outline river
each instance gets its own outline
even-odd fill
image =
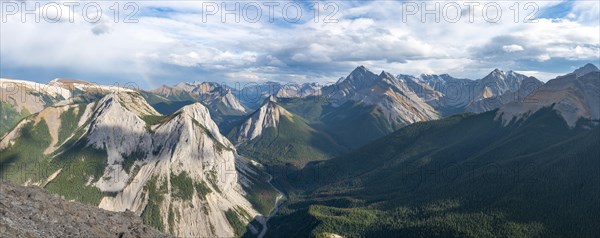
[[[279,194],[276,198],[275,202],[274,207],[269,215],[259,221],[263,226],[263,228],[260,233],[259,232],[258,238],[263,238],[266,233],[268,230],[268,222],[270,218],[277,214],[282,203],[282,202],[286,200],[287,198],[284,193],[283,193],[272,184],[273,176],[269,174],[269,178],[267,182],[268,182],[271,187],[276,190]]]

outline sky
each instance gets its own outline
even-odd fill
[[[529,3],[517,1],[442,1],[282,1],[141,1],[121,2],[106,0],[95,2],[55,2],[18,2],[2,0],[0,31],[0,76],[42,82],[58,78],[71,78],[112,85],[135,83],[145,89],[184,82],[199,81],[245,84],[272,81],[287,83],[319,82],[326,85],[348,75],[355,67],[362,65],[377,73],[384,70],[393,74],[449,74],[455,77],[477,79],[483,77],[496,68],[516,71],[545,81],[569,72],[587,63],[600,64],[600,10],[598,1],[542,1]]]

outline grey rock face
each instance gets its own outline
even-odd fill
[[[579,77],[580,76],[582,76],[592,72],[595,72],[600,71],[594,64],[589,63],[579,68],[573,72],[573,73]]]
[[[39,187],[32,187],[16,186],[0,180],[0,237],[170,237],[152,228],[142,224],[142,220],[132,212],[112,212],[75,202],[66,201],[58,196],[49,194]]]

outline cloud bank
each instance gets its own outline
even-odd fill
[[[587,62],[598,63],[600,56],[599,3],[594,1],[537,1],[535,14],[520,2],[519,11],[510,10],[516,2],[498,2],[496,7],[482,1],[469,12],[464,2],[418,2],[371,1],[367,2],[349,1],[319,2],[318,6],[309,2],[277,2],[271,15],[269,6],[258,4],[254,6],[230,1],[224,2],[178,1],[170,2],[142,1],[127,9],[121,3],[118,17],[110,10],[114,2],[98,2],[104,13],[99,21],[91,22],[81,14],[81,8],[61,7],[62,14],[58,22],[34,21],[32,15],[23,23],[20,14],[8,15],[4,6],[1,33],[0,69],[3,77],[21,78],[43,82],[56,77],[80,78],[101,83],[134,82],[146,88],[183,81],[249,82],[277,81],[284,82],[334,82],[358,65],[364,65],[376,71],[385,70],[396,74],[447,73],[457,77],[480,78],[495,68],[523,71],[546,80]],[[243,14],[221,14],[224,5],[226,10],[236,9]],[[437,9],[439,14],[422,14],[422,9]],[[38,11],[47,11],[43,2]],[[27,7],[36,8],[32,2],[27,2]]]

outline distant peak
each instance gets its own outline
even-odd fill
[[[181,114],[188,115],[192,116],[192,118],[209,117],[210,118],[209,112],[207,108],[202,104],[198,102],[197,102],[185,106],[178,110]]]
[[[378,77],[378,75],[373,73],[363,66],[361,65],[353,70],[343,81],[339,82],[340,83],[348,83],[353,85],[356,87],[363,87],[366,85],[373,83]]]
[[[191,84],[187,83],[188,82],[180,82],[176,84],[175,83],[174,87],[184,87]]]
[[[271,95],[270,95],[263,101],[263,105],[270,103],[275,103],[277,102],[277,98],[275,96]]]
[[[502,79],[506,76],[505,72],[497,68],[495,69],[487,75],[484,79],[486,78],[491,80],[492,79]]]
[[[597,66],[593,65],[595,64],[588,63],[587,64],[579,68],[572,73],[574,73],[578,76],[582,76],[586,74],[591,72],[600,71]]]
[[[588,63],[582,67],[587,68],[591,68],[598,69],[598,67],[591,63]]]
[[[379,77],[384,78],[392,78],[393,80],[394,76],[393,75],[385,71],[382,71],[379,76]]]
[[[62,78],[56,78],[52,80],[51,79],[50,84],[57,84],[55,83],[64,84],[75,84],[73,83],[88,85],[92,84],[92,83],[85,81],[76,79]]]
[[[190,104],[183,107],[181,108],[184,109],[204,109],[205,107],[204,105],[198,102],[196,102],[191,104]]]
[[[359,74],[363,74],[368,73],[371,71],[362,65],[361,65],[359,66],[352,71],[351,75]]]

